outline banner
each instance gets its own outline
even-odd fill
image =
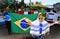
[[[35,14],[26,14],[28,15],[24,14],[21,14],[11,13],[11,32],[14,33],[26,34],[30,32],[30,26],[31,22],[37,19],[38,14],[37,13]]]

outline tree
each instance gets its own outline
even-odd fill
[[[24,4],[24,0],[21,0],[21,3]]]

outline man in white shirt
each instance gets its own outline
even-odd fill
[[[50,24],[46,21],[44,20],[42,14],[39,13],[38,19],[32,22],[31,26],[30,33],[33,37],[33,38],[38,39],[43,39],[45,34],[50,31],[50,26],[54,25],[55,24],[60,23],[57,21],[55,22]]]
[[[47,12],[46,17],[48,19],[45,19],[49,22],[53,22],[57,21],[58,17],[58,15],[51,10],[50,12]]]

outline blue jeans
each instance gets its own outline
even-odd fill
[[[43,39],[44,36],[42,34],[41,36],[33,35],[34,39]]]

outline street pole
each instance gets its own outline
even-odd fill
[[[31,4],[31,0],[30,1],[30,6]]]

